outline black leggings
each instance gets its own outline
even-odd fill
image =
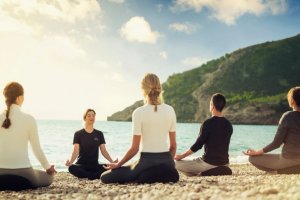
[[[135,163],[129,166],[122,167],[112,170],[106,172],[102,174],[101,179],[102,183],[121,183],[132,182],[145,183],[160,182],[164,183],[169,182],[177,182],[179,178],[178,172],[175,168],[175,164],[169,152],[157,153],[148,153],[142,152],[139,160]]]
[[[95,179],[99,179],[101,174],[105,171],[106,171],[102,164],[98,164],[90,165],[76,164],[72,164],[68,169],[71,174],[79,178],[87,178],[92,180]]]

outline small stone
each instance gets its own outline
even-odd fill
[[[278,192],[278,190],[274,188],[270,188],[268,189],[262,189],[260,192],[260,193],[265,194],[277,194]]]
[[[196,192],[192,192],[188,194],[188,199],[191,200],[199,200],[200,199],[199,194],[195,193]]]

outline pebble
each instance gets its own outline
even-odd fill
[[[265,194],[277,194],[279,191],[277,189],[273,188],[263,188],[265,189],[261,189],[260,192],[260,193]]]
[[[193,192],[192,192],[188,194],[188,199],[191,200],[199,200],[200,198],[200,194]]]
[[[176,200],[187,199],[191,200],[206,199],[212,200],[227,199],[225,200],[248,199],[276,200],[285,199],[299,199],[300,195],[300,175],[281,175],[267,174],[258,170],[252,166],[246,164],[244,165],[232,165],[231,167],[234,173],[232,176],[208,177],[187,177],[180,173],[180,182],[172,184],[146,184],[142,185],[134,184],[123,184],[125,185],[111,184],[107,185],[97,181],[80,180],[73,177],[68,173],[64,172],[58,173],[54,182],[49,188],[39,188],[35,190],[27,190],[18,192],[10,191],[0,191],[0,200],[13,199],[20,199],[25,200],[30,199],[37,200],[41,199],[50,200],[86,200],[102,199],[105,200],[134,200],[139,199],[150,200]]]

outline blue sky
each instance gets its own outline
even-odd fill
[[[0,85],[2,89],[8,81],[19,81],[25,88],[25,95],[24,110],[32,114],[39,119],[81,119],[82,112],[87,108],[95,108],[98,120],[105,120],[107,116],[128,106],[137,100],[142,99],[140,87],[140,81],[143,75],[148,72],[156,73],[164,83],[168,76],[197,67],[209,60],[217,58],[240,48],[264,42],[282,39],[296,35],[300,33],[300,2],[295,0],[139,0],[88,0],[84,1],[64,0],[49,1],[45,0],[1,0],[0,5]],[[3,97],[0,97],[1,105],[1,111],[5,109]]]

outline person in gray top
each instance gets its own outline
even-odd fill
[[[259,169],[266,171],[277,171],[277,173],[300,173],[300,87],[295,87],[290,89],[287,95],[289,105],[292,109],[292,111],[289,111],[283,114],[279,122],[278,129],[273,141],[271,143],[260,150],[256,150],[248,149],[244,154],[249,156],[249,162]],[[275,149],[279,148],[283,143],[281,154],[265,154]]]

